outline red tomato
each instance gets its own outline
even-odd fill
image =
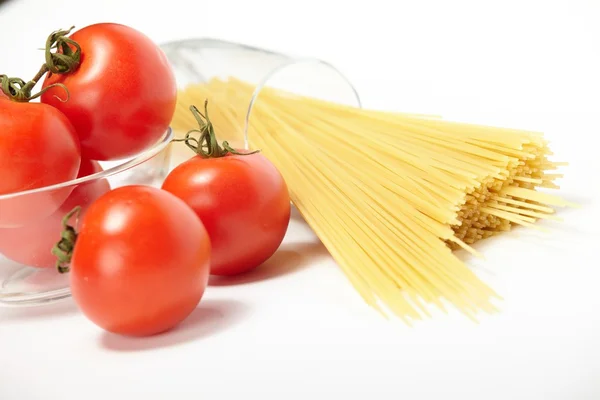
[[[92,204],[83,218],[70,263],[70,278],[72,295],[82,312],[93,322],[107,331],[124,335],[143,336],[159,333],[170,329],[186,318],[196,307],[202,297],[208,282],[210,253],[210,240],[202,223],[191,209],[181,200],[165,191],[148,186],[132,185],[115,189],[102,196]]]
[[[77,206],[81,207],[80,218],[84,215],[89,205],[102,195],[110,190],[110,185],[106,179],[91,181],[78,185],[58,210],[48,217],[21,227],[7,228],[0,228],[0,253],[11,260],[29,266],[43,268],[55,266],[56,258],[50,251],[60,238],[62,227],[62,219],[73,209]],[[77,178],[83,177],[100,172],[102,168],[97,162],[83,159]],[[75,223],[75,218],[70,218],[70,223]]]
[[[102,23],[88,26],[72,34],[70,38],[81,46],[81,62],[76,70],[66,74],[47,74],[42,88],[58,83],[66,85],[70,94],[69,101],[61,102],[58,98],[64,98],[64,89],[59,87],[51,88],[41,96],[41,101],[55,107],[67,115],[79,133],[83,157],[95,160],[116,160],[134,155],[155,144],[168,128],[176,106],[177,87],[174,74],[166,57],[160,48],[142,33],[124,25],[109,23]]]
[[[39,188],[75,179],[80,166],[81,156],[78,139],[74,128],[67,118],[58,110],[45,104],[33,103],[22,103],[11,101],[2,96],[0,100],[0,227],[18,226],[47,217],[59,208],[72,191],[72,187],[68,187],[29,194],[2,198],[3,195]]]
[[[274,165],[259,152],[248,155],[229,155],[216,158],[203,158],[197,155],[176,167],[165,179],[162,188],[181,198],[193,209],[203,222],[209,234],[212,245],[211,275],[236,275],[255,268],[271,257],[281,244],[288,227],[290,216],[290,200],[287,187],[281,175]]]

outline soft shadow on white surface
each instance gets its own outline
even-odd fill
[[[106,350],[121,352],[134,352],[174,346],[197,340],[207,339],[240,323],[248,313],[248,308],[240,302],[231,300],[203,300],[197,308],[178,326],[164,333],[148,337],[127,337],[105,332],[100,335],[99,346]]]
[[[586,207],[591,205],[595,203],[594,197],[584,196],[579,194],[567,193],[560,193],[559,196],[568,201],[576,204],[579,206],[578,209]],[[573,208],[560,208],[557,210],[557,214],[561,214],[565,211],[572,209]]]
[[[229,277],[211,276],[209,282],[209,286],[223,286],[247,284],[268,280],[300,271],[314,263],[320,258],[329,255],[323,244],[319,242],[301,242],[299,243],[289,243],[282,245],[270,259],[255,269],[244,274]]]

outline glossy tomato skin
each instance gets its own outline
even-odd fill
[[[116,188],[101,197],[91,205],[81,223],[71,262],[70,279],[73,297],[81,310],[91,321],[109,332],[132,336],[148,336],[168,330],[183,320],[195,309],[202,297],[208,282],[210,253],[210,240],[202,223],[195,214],[184,202],[167,192],[153,187],[133,185]]]
[[[80,66],[69,74],[47,74],[43,84],[44,88],[56,83],[65,84],[71,94],[68,102],[62,102],[56,97],[65,98],[64,89],[59,87],[50,89],[41,96],[41,101],[59,109],[72,121],[79,135],[84,157],[95,160],[114,160],[129,157],[155,144],[168,128],[175,109],[177,90],[174,74],[163,51],[147,37],[138,31],[123,25],[111,23],[100,23],[85,27],[69,36],[81,46],[82,52]]]
[[[211,274],[223,276],[235,275],[252,270],[271,257],[281,244],[288,228],[290,217],[290,200],[287,186],[280,173],[272,163],[259,152],[249,155],[229,155],[224,157],[207,159],[196,156],[177,166],[165,179],[162,188],[182,199],[192,208],[204,223],[212,242]]]
[[[60,240],[62,228],[62,218],[77,206],[81,206],[80,217],[84,216],[89,206],[99,197],[110,190],[110,185],[106,179],[97,179],[78,185],[69,196],[59,209],[49,216],[20,227],[8,228],[0,228],[0,253],[9,259],[24,265],[41,268],[55,267],[56,257],[50,252],[54,245]],[[95,161],[83,159],[79,171],[77,178],[88,176],[102,171],[101,166]],[[69,221],[74,227],[77,220],[74,215]]]
[[[0,196],[21,191],[35,189],[71,180],[77,176],[81,161],[81,154],[78,138],[74,128],[66,116],[56,109],[47,105],[38,103],[22,103],[11,101],[2,95],[0,99]],[[46,217],[56,211],[69,195],[72,190],[71,186],[58,189],[0,199],[0,227],[11,227],[20,226]]]

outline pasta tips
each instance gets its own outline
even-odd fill
[[[383,313],[393,313],[408,322],[430,316],[430,305],[446,310],[444,304],[450,304],[475,321],[480,312],[495,312],[494,300],[501,297],[457,257],[454,250],[461,249],[477,255],[471,244],[511,229],[515,225],[534,227],[539,219],[556,219],[554,208],[571,204],[538,189],[557,188],[555,181],[561,175],[550,172],[560,164],[549,161],[551,153],[542,134],[534,132],[445,121],[437,117],[366,110],[295,95],[272,88],[263,88],[252,109],[247,128],[250,148],[258,149],[278,167],[287,182],[293,203],[323,243],[356,290],[368,304]],[[186,132],[193,124],[187,111],[190,105],[203,103],[207,98],[212,106],[211,121],[220,134],[232,143],[243,146],[247,112],[255,86],[233,78],[211,80],[207,83],[190,86],[180,92],[178,110],[171,125],[176,132]]]

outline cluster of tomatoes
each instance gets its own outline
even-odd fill
[[[163,52],[147,37],[133,28],[118,24],[103,23],[87,26],[70,35],[70,30],[54,32],[48,37],[45,62],[37,76],[29,82],[0,74],[0,253],[10,259],[31,266],[43,268],[57,266],[60,272],[69,273],[72,295],[82,312],[92,321],[108,331],[128,335],[151,335],[170,329],[186,318],[197,306],[204,295],[210,275],[236,275],[254,269],[273,255],[286,235],[290,216],[290,200],[287,187],[279,171],[259,152],[244,152],[219,143],[205,103],[204,114],[194,107],[190,108],[201,128],[190,131],[183,142],[197,154],[171,171],[160,188],[138,185],[111,188],[105,179],[94,179],[79,185],[67,184],[73,180],[102,172],[99,161],[113,161],[133,156],[154,145],[166,132],[176,107],[177,89],[174,74]],[[36,95],[32,90],[43,77],[42,88]]]

